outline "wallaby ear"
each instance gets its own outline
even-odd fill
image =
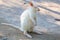
[[[33,6],[33,3],[31,2],[29,2],[30,6]]]

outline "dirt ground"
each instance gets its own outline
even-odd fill
[[[60,1],[58,0],[33,0],[33,1],[34,5],[40,8],[39,14],[37,18],[37,25],[41,26],[39,27],[43,27],[49,30],[47,31],[50,33],[45,33],[41,35],[38,35],[34,33],[32,33],[30,34],[34,37],[32,39],[28,38],[24,35],[23,34],[21,31],[13,27],[8,25],[4,25],[0,24],[0,40],[60,40],[60,21],[57,21],[60,20]],[[19,18],[21,14],[28,6],[28,4],[24,4],[24,1],[22,0],[17,0],[19,1],[15,0],[7,0],[9,1],[5,0],[0,0],[0,23],[8,23],[18,26],[20,26],[20,18]],[[54,20],[57,19],[58,19],[58,20]],[[25,0],[25,2],[26,2],[26,1]],[[31,0],[31,1],[32,1],[32,0]]]
[[[4,40],[5,37],[5,40],[60,40],[60,37],[49,34],[44,34],[40,35],[32,33],[31,35],[34,37],[31,39],[23,35],[23,33],[19,30],[15,28],[12,28],[12,26],[2,25],[0,25],[0,40]],[[2,38],[1,39],[1,37],[2,37]]]

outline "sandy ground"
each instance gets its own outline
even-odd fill
[[[30,34],[34,37],[31,39],[30,39],[23,35],[23,33],[19,30],[15,28],[11,27],[13,26],[4,25],[0,25],[0,36],[3,36],[1,37],[3,38],[0,37],[0,40],[4,39],[4,37],[8,39],[6,40],[60,40],[60,37],[54,35],[48,34],[39,35],[34,33],[32,33]]]
[[[33,34],[32,32],[33,39],[34,40],[60,40],[60,21],[58,21],[54,19],[59,19],[60,20],[60,1],[58,0],[34,0],[33,2],[35,6],[39,7],[40,9],[39,13],[37,15],[37,24],[39,27],[43,27],[43,28],[47,29],[47,31],[48,33],[41,35]],[[19,22],[20,19],[19,18],[22,12],[27,8],[28,4],[24,4],[26,5],[22,4],[27,1],[25,1],[21,0],[23,1],[19,0],[18,1],[16,0],[7,0],[9,1],[5,0],[0,0],[0,23],[9,23],[15,25],[16,26],[20,26],[20,20]],[[0,36],[0,40],[4,40],[2,38],[4,38],[5,35],[8,39],[9,40],[33,40],[31,39],[29,39],[22,34],[23,33],[18,30],[18,29],[11,27],[13,26],[2,25],[0,24],[0,35],[3,35],[3,37],[1,38]],[[43,30],[43,32],[44,32],[44,31]]]

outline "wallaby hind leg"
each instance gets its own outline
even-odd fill
[[[32,38],[32,36],[31,35],[26,32],[28,31],[24,31],[24,35],[30,38]]]

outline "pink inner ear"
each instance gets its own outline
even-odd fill
[[[33,6],[33,3],[32,2],[28,3],[31,5],[29,6]]]

